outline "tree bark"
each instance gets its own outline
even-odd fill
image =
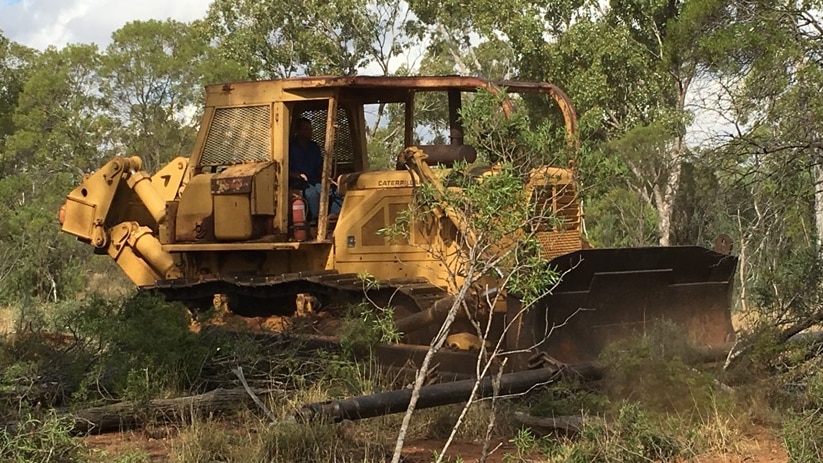
[[[666,179],[662,194],[655,194],[657,199],[659,243],[660,246],[671,246],[672,221],[674,204],[679,189],[682,166],[682,159],[685,149],[685,139],[681,136],[675,141],[675,145],[672,149],[668,161],[670,165],[669,175]]]
[[[75,418],[75,424],[72,432],[78,434],[99,434],[111,432],[116,432],[141,426],[148,420],[166,422],[182,421],[198,415],[205,416],[212,414],[221,414],[236,411],[253,403],[252,397],[242,388],[232,389],[224,389],[220,388],[203,394],[192,396],[170,399],[158,399],[152,400],[147,403],[131,402],[121,402],[110,405],[79,410],[71,413]]]
[[[823,259],[823,168],[820,164],[823,159],[819,149],[813,149],[816,155],[815,164],[813,168],[814,176],[814,208],[816,239],[816,243],[818,250],[818,257]]]

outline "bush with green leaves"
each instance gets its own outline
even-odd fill
[[[194,386],[205,361],[212,353],[211,342],[190,330],[188,312],[180,304],[171,304],[152,294],[142,293],[126,299],[108,300],[99,297],[35,306],[22,313],[18,324],[22,329],[0,341],[0,364],[5,368],[0,385],[7,393],[3,395],[8,410],[25,408],[26,404],[49,406],[100,399],[140,399],[175,391],[188,390]]]
[[[573,378],[561,380],[535,395],[530,404],[530,415],[546,417],[567,416],[577,416],[593,414],[601,414],[606,412],[610,404],[608,399],[603,393],[582,384]]]
[[[82,243],[59,231],[60,226],[56,219],[56,214],[70,183],[69,176],[64,173],[54,175],[45,183],[34,172],[28,175],[16,173],[12,175],[0,176],[0,273],[0,300],[9,303],[37,304],[42,301],[66,300],[82,289],[84,282],[83,264],[88,251]]]
[[[791,416],[784,421],[781,431],[781,436],[791,463],[815,463],[823,461],[823,412],[819,409],[811,409]]]
[[[165,390],[187,389],[194,383],[209,353],[208,348],[200,343],[197,334],[191,331],[189,314],[182,305],[167,302],[161,297],[146,292],[129,299],[116,311],[108,337],[108,347],[102,363],[105,373],[109,375],[116,390],[125,395],[147,393],[152,395]]]
[[[781,430],[782,439],[791,463],[809,463],[823,461],[823,373],[819,369],[808,376],[796,400],[797,411],[789,411],[788,417],[784,419]]]
[[[590,420],[583,428],[578,438],[572,445],[567,457],[567,463],[643,463],[651,461],[668,462],[677,461],[679,457],[686,456],[687,447],[681,440],[682,429],[667,429],[637,404],[625,403],[620,407],[616,417],[611,421]]]
[[[723,397],[712,375],[698,368],[699,355],[691,346],[682,328],[672,322],[661,322],[643,335],[618,341],[606,347],[600,357],[607,373],[603,383],[603,391],[611,402],[629,401],[637,402],[650,411],[663,413],[690,413],[713,409],[717,404],[718,397]]]
[[[0,460],[5,462],[24,463],[70,463],[87,461],[83,442],[72,437],[70,433],[74,425],[74,419],[70,416],[58,416],[53,410],[40,418],[27,412],[17,424],[15,429],[11,431],[7,429],[0,430]]]
[[[366,356],[370,355],[374,347],[379,343],[399,342],[401,336],[393,323],[394,309],[390,306],[382,307],[364,301],[358,304],[353,304],[349,306],[344,316],[339,335],[341,344],[345,354],[353,358]]]

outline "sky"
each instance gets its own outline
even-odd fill
[[[170,18],[186,22],[204,17],[211,0],[0,0],[0,31],[11,40],[41,50],[53,45],[59,48],[69,43],[95,43],[102,48],[109,44],[112,33],[128,22],[136,20],[163,19]]]

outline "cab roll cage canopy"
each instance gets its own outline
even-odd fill
[[[462,144],[462,132],[457,125],[457,115],[456,110],[460,105],[460,92],[474,92],[480,87],[499,94],[505,87],[507,93],[530,94],[543,94],[552,98],[561,110],[564,120],[568,145],[578,147],[577,117],[571,99],[558,87],[550,83],[540,82],[508,80],[494,81],[479,77],[454,75],[450,76],[338,76],[296,77],[276,80],[282,85],[282,90],[293,90],[319,88],[344,90],[351,97],[365,104],[396,103],[406,103],[406,116],[407,125],[411,124],[411,114],[413,110],[413,92],[423,92],[446,91],[449,96],[449,118],[452,129],[458,128],[461,133],[460,140],[455,139],[456,134],[452,134],[452,144]],[[213,85],[208,87],[222,87],[224,91],[231,91],[235,85],[242,85],[242,82]],[[412,133],[406,126],[406,146],[410,146]],[[503,107],[506,115],[510,114],[512,108],[510,102]]]

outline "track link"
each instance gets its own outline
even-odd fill
[[[300,272],[271,276],[249,276],[215,277],[196,279],[161,280],[154,286],[146,289],[159,292],[169,300],[182,302],[193,309],[207,309],[211,304],[215,294],[224,294],[246,301],[236,311],[241,315],[260,315],[287,314],[294,310],[294,300],[298,294],[307,293],[319,299],[322,308],[342,303],[359,301],[366,297],[382,304],[403,306],[406,310],[419,311],[427,309],[436,301],[448,295],[447,291],[434,285],[422,278],[409,278],[382,280],[374,284],[368,284],[357,274],[341,274],[334,270],[311,272]],[[264,301],[274,302],[267,305]]]

